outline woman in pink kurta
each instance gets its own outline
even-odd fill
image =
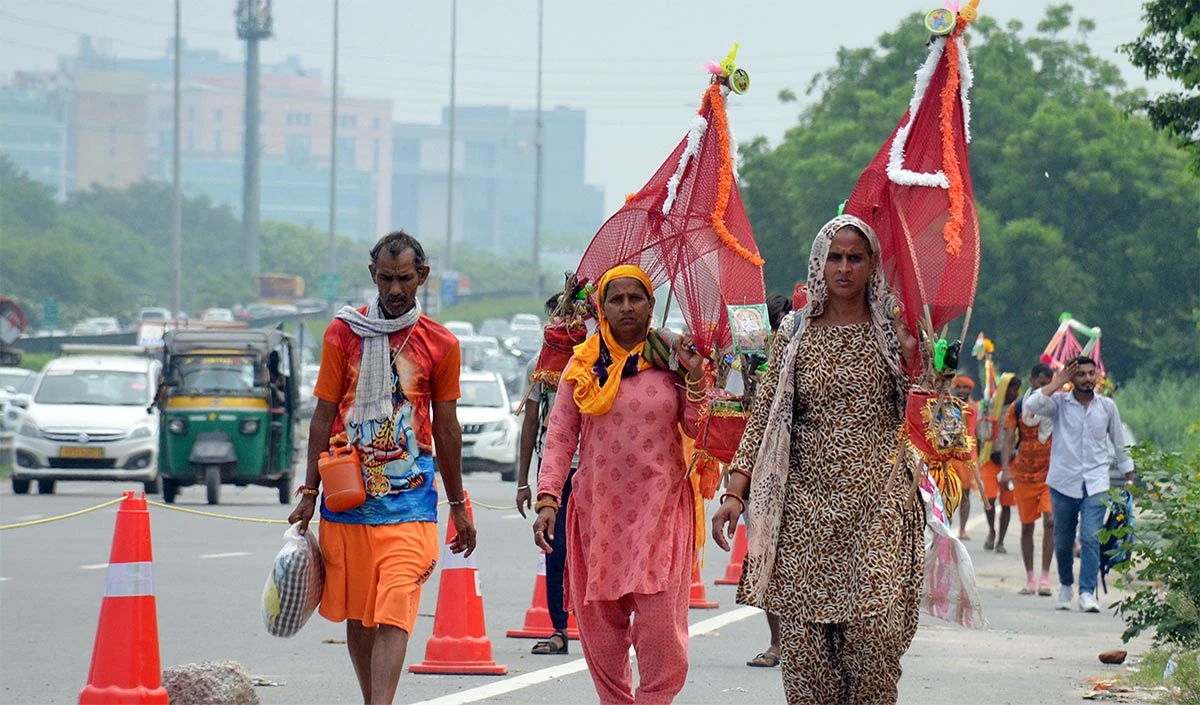
[[[650,367],[640,355],[654,306],[649,278],[637,267],[617,267],[600,279],[600,326],[593,338],[577,347],[558,388],[559,400],[551,414],[538,486],[538,521],[534,524],[535,542],[549,552],[546,534],[553,529],[559,495],[577,447],[580,455],[567,516],[566,606],[576,614],[584,652],[601,703],[670,703],[685,683],[687,668],[689,586],[694,555],[694,504],[679,432],[696,433],[697,405],[688,401],[688,386],[697,399],[702,378],[701,359],[684,344],[676,351],[689,374],[685,381],[676,373]],[[637,655],[640,683],[634,692],[628,650],[632,644]]]

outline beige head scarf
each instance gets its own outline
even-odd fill
[[[893,312],[897,304],[881,270],[879,242],[872,228],[859,218],[849,215],[840,215],[825,224],[818,233],[813,243],[808,265],[808,301],[804,308],[787,316],[781,324],[774,346],[787,346],[776,358],[778,362],[778,383],[774,391],[765,429],[762,438],[744,437],[737,455],[749,454],[753,462],[745,463],[749,458],[734,458],[733,465],[752,466],[749,544],[749,554],[745,566],[744,598],[752,604],[761,604],[770,577],[773,572],[789,467],[795,385],[794,370],[800,343],[809,325],[823,312],[829,297],[824,271],[832,239],[841,228],[851,226],[863,233],[869,243],[874,269],[866,290],[876,342],[894,381],[894,406],[897,425],[902,422],[909,383],[901,367],[901,348],[895,331]]]

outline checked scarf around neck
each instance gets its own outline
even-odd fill
[[[652,367],[644,354],[645,341],[640,342],[631,350],[626,350],[613,339],[610,325],[603,313],[603,304],[609,283],[617,279],[632,278],[642,283],[648,293],[654,290],[649,276],[640,268],[633,265],[620,265],[609,270],[598,280],[597,293],[598,297],[597,308],[598,330],[574,348],[574,356],[562,376],[575,385],[573,398],[582,414],[603,415],[609,411],[615,399],[622,377]]]
[[[393,412],[391,373],[392,362],[389,341],[390,334],[410,328],[417,323],[421,315],[421,307],[418,299],[414,301],[414,305],[409,311],[394,319],[388,319],[383,314],[377,297],[369,306],[365,314],[350,306],[344,306],[335,317],[345,322],[362,340],[362,353],[354,406],[350,411],[349,422],[356,424],[389,418]]]

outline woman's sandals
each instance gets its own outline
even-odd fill
[[[536,655],[565,655],[569,654],[569,643],[567,635],[562,631],[555,631],[548,640],[536,642],[530,653]]]

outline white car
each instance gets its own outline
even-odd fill
[[[169,309],[160,307],[144,307],[138,311],[138,321],[162,321],[171,320],[172,316]]]
[[[147,493],[158,492],[159,411],[153,404],[162,366],[157,360],[129,355],[79,353],[59,357],[47,363],[27,405],[14,441],[14,458],[11,479],[15,494],[28,494],[31,482],[36,480],[39,494],[53,494],[57,480],[106,480],[143,482]]]
[[[462,464],[464,472],[500,472],[503,481],[515,481],[517,470],[519,424],[513,412],[503,380],[494,372],[476,372],[463,370],[460,375],[460,387],[462,395],[458,402],[457,413],[462,429]]]
[[[510,321],[510,330],[515,333],[521,331],[536,331],[541,334],[543,326],[540,318],[534,314],[515,314]]]
[[[232,322],[235,320],[232,310],[227,308],[209,308],[203,312],[202,321],[223,322]]]
[[[32,383],[36,381],[36,376],[33,371],[16,367],[0,367],[0,432],[6,432],[15,433],[19,428],[22,412],[28,401],[28,394],[32,388]]]
[[[464,321],[449,321],[443,324],[448,330],[458,338],[471,337],[475,336],[475,329],[472,323]]]

